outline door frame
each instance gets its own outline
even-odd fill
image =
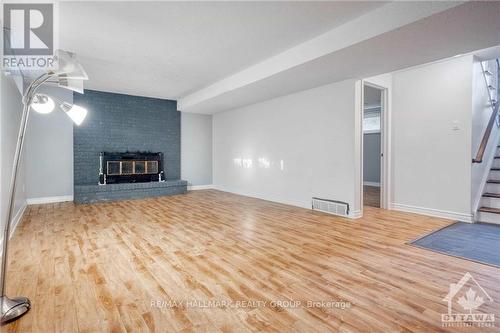
[[[359,141],[360,145],[360,164],[359,162],[360,170],[360,188],[359,188],[361,207],[361,212],[363,212],[363,205],[364,207],[363,196],[364,192],[363,185],[363,170],[364,134],[363,130],[364,108],[364,87],[369,86],[381,90],[382,94],[381,99],[381,139],[380,192],[380,208],[385,209],[390,209],[391,195],[391,170],[390,165],[391,147],[390,134],[391,124],[390,91],[390,87],[386,87],[372,82],[366,79],[361,80],[361,94],[360,105],[357,109],[361,114],[357,117],[360,121]]]

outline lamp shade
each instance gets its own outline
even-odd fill
[[[54,100],[50,97],[48,95],[42,94],[37,94],[33,100],[32,104],[31,102],[31,107],[37,112],[42,114],[46,114],[50,113],[54,110],[55,106]]]
[[[84,93],[83,82],[83,80],[79,79],[71,79],[62,77],[58,77],[58,85],[59,87],[74,91],[79,93],[82,94]]]
[[[85,71],[81,65],[77,60],[75,54],[71,52],[60,50],[56,50],[55,58],[58,65],[58,68],[55,73],[61,78],[73,79],[88,80],[88,77]]]
[[[65,102],[60,106],[63,111],[71,118],[76,125],[80,125],[84,120],[87,114],[87,110],[84,108],[77,105],[72,104]]]

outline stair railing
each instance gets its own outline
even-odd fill
[[[486,79],[484,67],[483,68],[483,74],[485,77],[485,81],[487,86],[490,103],[492,107],[493,111],[491,115],[486,129],[482,139],[477,153],[475,158],[471,161],[474,163],[482,163],[484,154],[494,125],[498,118],[499,106],[500,106],[499,99],[500,96],[498,87],[496,88],[497,94],[496,101],[493,101],[489,92],[490,87]],[[496,60],[497,68],[497,73],[499,78],[498,82],[500,83],[500,64],[499,59]],[[497,82],[497,86],[499,85]]]

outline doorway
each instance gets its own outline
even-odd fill
[[[363,171],[362,175],[363,193],[363,205],[381,208],[383,167],[383,135],[384,103],[384,89],[365,82],[363,85],[363,119],[362,123],[363,143]]]

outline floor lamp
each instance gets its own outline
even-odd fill
[[[9,322],[19,318],[29,310],[31,306],[30,300],[26,297],[20,297],[10,298],[5,294],[6,275],[10,229],[14,203],[14,199],[18,169],[24,141],[29,112],[31,108],[40,113],[50,113],[55,107],[54,100],[49,96],[45,94],[37,94],[37,89],[46,83],[55,84],[60,87],[83,93],[83,80],[89,80],[81,65],[78,63],[74,54],[67,51],[57,50],[55,57],[59,69],[42,74],[30,83],[24,91],[22,100],[23,107],[19,131],[13,163],[8,205],[8,212],[3,232],[2,256],[0,278],[0,291],[1,313],[0,322],[3,323]],[[64,102],[59,106],[78,126],[86,117],[87,109]]]

